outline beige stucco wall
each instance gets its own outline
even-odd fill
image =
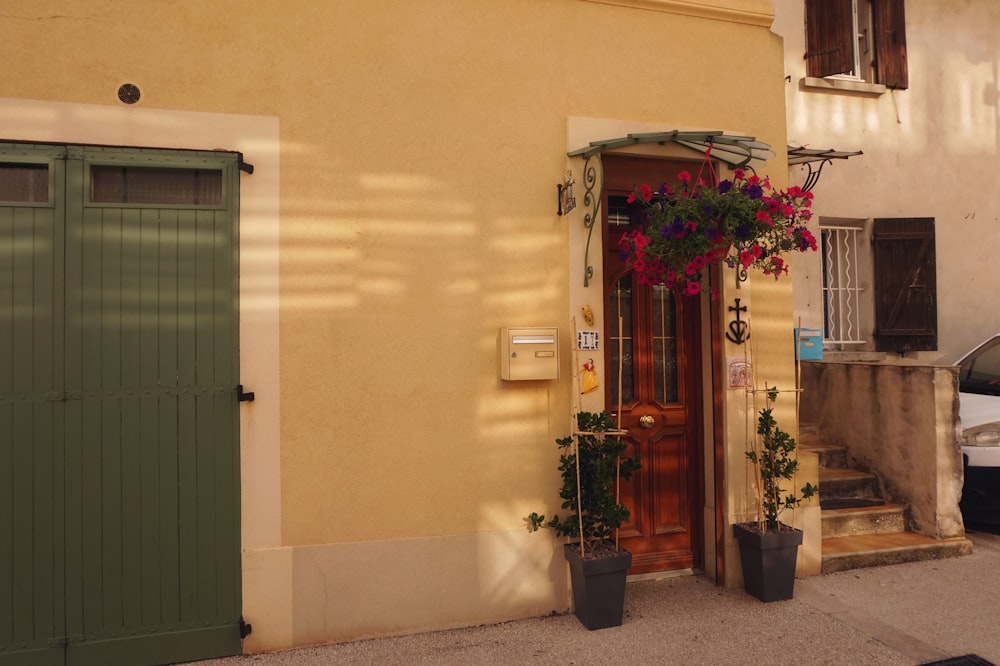
[[[582,303],[600,301],[599,280],[588,294],[580,284],[579,215],[556,216],[555,186],[566,168],[580,170],[569,158],[571,118],[713,129],[747,133],[774,146],[776,156],[765,172],[777,186],[786,184],[781,40],[767,30],[772,2],[518,0],[448,3],[384,2],[219,2],[126,3],[119,0],[0,2],[0,60],[18,65],[0,68],[0,139],[241,150],[256,172],[241,176],[241,375],[258,399],[242,408],[244,612],[255,628],[244,649],[252,651],[491,621],[565,610],[570,604],[564,565],[550,534],[528,534],[522,517],[558,506],[555,438],[567,434],[574,388],[571,355],[562,355],[560,381],[505,383],[497,377],[496,338],[502,326],[558,325],[563,350],[570,350],[570,322]],[[791,284],[754,277],[739,290],[727,279],[718,306],[725,324],[735,297],[751,307],[752,359],[761,382],[793,389]],[[743,390],[725,390],[719,418],[724,425],[725,521],[752,517],[744,448],[751,405]],[[121,106],[114,93],[123,81],[139,84],[144,98],[134,107]],[[727,528],[725,583],[738,583],[738,558]],[[794,400],[787,399],[776,410],[784,426],[794,427]],[[715,489],[709,484],[704,513],[715,520]],[[747,350],[725,341],[722,356],[742,357]]]
[[[826,165],[816,189],[816,214],[836,218],[935,217],[939,351],[914,354],[911,360],[929,362],[941,357],[953,358],[1000,329],[1000,312],[982,306],[993,298],[992,266],[1000,247],[996,226],[1000,212],[993,185],[1000,143],[999,67],[995,33],[1000,21],[1000,5],[992,0],[923,0],[905,3],[909,89],[870,94],[807,89],[800,84],[805,75],[804,0],[776,0],[774,31],[785,39],[785,86],[789,145],[865,152],[860,156]],[[822,327],[821,276],[818,257],[796,275],[796,314],[808,328]],[[804,172],[795,167],[791,178],[804,178]]]

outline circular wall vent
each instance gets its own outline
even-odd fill
[[[138,86],[131,83],[124,83],[118,89],[117,94],[118,98],[122,103],[131,105],[136,103],[140,100],[141,92]]]

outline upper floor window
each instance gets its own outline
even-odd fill
[[[908,83],[905,30],[904,0],[806,0],[806,47],[807,75],[811,77],[843,77],[855,80],[882,84],[889,88],[907,89]]]

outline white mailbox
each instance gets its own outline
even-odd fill
[[[523,327],[519,328],[509,327],[500,330],[500,375],[503,380],[546,380],[559,379],[558,327]]]

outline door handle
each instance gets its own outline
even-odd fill
[[[640,427],[647,429],[652,428],[655,424],[655,420],[653,416],[649,415],[644,415],[639,418],[639,423]]]

